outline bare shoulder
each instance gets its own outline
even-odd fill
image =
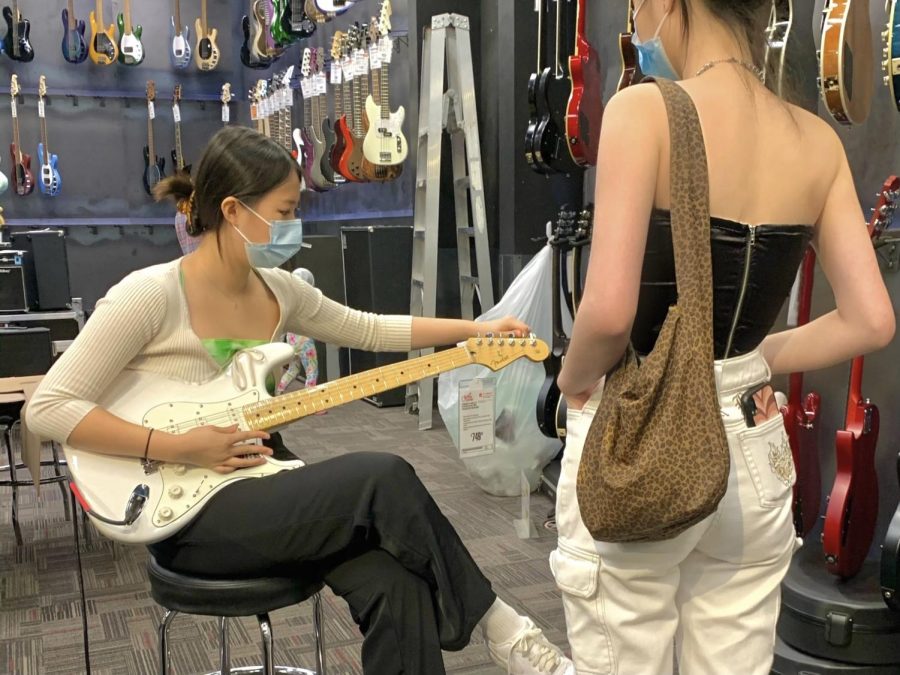
[[[786,104],[800,131],[801,142],[809,148],[820,159],[827,161],[830,168],[834,169],[839,166],[845,155],[842,142],[834,128],[822,118],[801,107],[791,104]]]
[[[637,131],[643,134],[664,128],[667,124],[665,105],[662,95],[658,86],[651,82],[645,82],[628,87],[614,94],[605,107],[602,132],[619,134]]]

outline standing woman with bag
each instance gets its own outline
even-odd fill
[[[635,37],[642,72],[657,79],[622,91],[605,108],[596,183],[594,235],[585,291],[558,384],[568,403],[567,444],[557,495],[558,548],[551,554],[551,566],[563,597],[570,645],[578,675],[665,675],[673,672],[673,646],[681,675],[768,675],[772,664],[780,585],[797,545],[791,514],[792,459],[782,420],[767,383],[773,374],[825,368],[888,345],[895,332],[893,309],[882,281],[844,151],[836,134],[823,120],[781,100],[764,86],[761,65],[769,0],[638,0],[635,4]],[[802,327],[768,335],[788,295],[806,246],[812,244],[834,293],[837,309]]]

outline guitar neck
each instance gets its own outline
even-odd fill
[[[857,356],[852,360],[851,365],[846,417],[846,426],[849,427],[850,422],[858,405],[863,399],[861,391],[864,365],[864,356]]]
[[[381,107],[381,115],[382,119],[388,119],[390,115],[389,92],[390,94],[389,77],[389,63],[385,61],[382,64],[380,71],[380,99],[379,104]]]
[[[131,8],[130,0],[125,0],[124,7],[124,32],[128,34],[132,33]]]
[[[155,147],[154,142],[153,125],[153,121],[149,114],[148,110],[148,119],[147,123],[148,127],[148,139],[149,161],[150,164],[154,164],[156,161]]]
[[[381,97],[382,89],[382,74],[381,69],[374,69],[371,71],[372,89],[372,97],[376,105],[381,105],[382,95]]]
[[[556,12],[555,41],[555,74],[557,78],[561,78],[563,74],[560,57],[561,41],[561,11],[562,3],[560,0],[556,0],[557,5]]]
[[[436,375],[472,362],[472,357],[464,346],[451,349],[347,377],[309,389],[283,395],[271,400],[245,406],[242,411],[249,429],[264,430],[287,424],[322,410],[331,408]]]
[[[178,170],[183,170],[185,165],[183,154],[181,128],[181,122],[175,122],[175,149],[177,162],[176,162]]]
[[[68,0],[68,27],[71,32],[76,29],[76,23],[74,13],[74,0]]]
[[[204,37],[208,34],[207,11],[207,0],[202,0],[201,5],[201,24],[202,32]]]
[[[313,124],[312,113],[312,105],[311,101],[309,97],[304,97],[303,101],[304,111],[303,117],[304,125],[307,129],[311,129]]]
[[[576,33],[575,44],[575,55],[580,57],[581,53],[580,48],[582,42],[586,40],[586,9],[585,4],[586,0],[578,0],[577,5]]]
[[[19,135],[19,130],[18,119],[17,115],[12,117],[13,137],[13,141],[17,148],[18,155],[21,155],[21,147]]]
[[[180,12],[180,0],[175,0],[174,19],[175,17],[175,31],[177,32],[181,30],[182,26]]]
[[[50,156],[48,137],[45,116],[40,116],[40,129],[41,139],[46,155],[47,160],[49,163],[49,154]],[[41,101],[43,101],[43,97],[41,97]]]
[[[105,25],[103,15],[103,0],[96,0],[96,16],[100,30],[103,30]]]
[[[13,0],[12,5],[12,22],[13,44],[13,49],[18,56],[18,39],[19,41],[18,25],[20,18],[20,14],[18,8],[18,4],[17,0]]]

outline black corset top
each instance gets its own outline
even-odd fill
[[[711,216],[711,250],[712,254],[714,354],[716,359],[736,356],[750,352],[758,346],[771,329],[785,300],[789,294],[804,253],[813,234],[814,226],[798,225],[749,225]],[[631,337],[635,350],[640,354],[647,354],[652,350],[668,310],[677,300],[670,211],[654,209],[651,215],[642,273],[639,300]]]

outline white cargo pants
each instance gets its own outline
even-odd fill
[[[758,351],[715,363],[715,375],[731,457],[727,491],[716,512],[677,537],[661,542],[618,544],[594,541],[581,520],[576,494],[576,480],[585,437],[600,401],[600,389],[581,411],[568,412],[567,439],[557,494],[558,548],[551,553],[550,564],[564,602],[568,636],[578,675],[671,675],[675,655],[680,675],[768,675],[772,664],[776,621],[780,604],[780,583],[800,542],[795,536],[791,511],[791,487],[795,478],[789,445],[780,414],[749,429],[735,400],[743,391],[770,378],[770,369]],[[673,433],[690,433],[690,429],[672,429]]]

